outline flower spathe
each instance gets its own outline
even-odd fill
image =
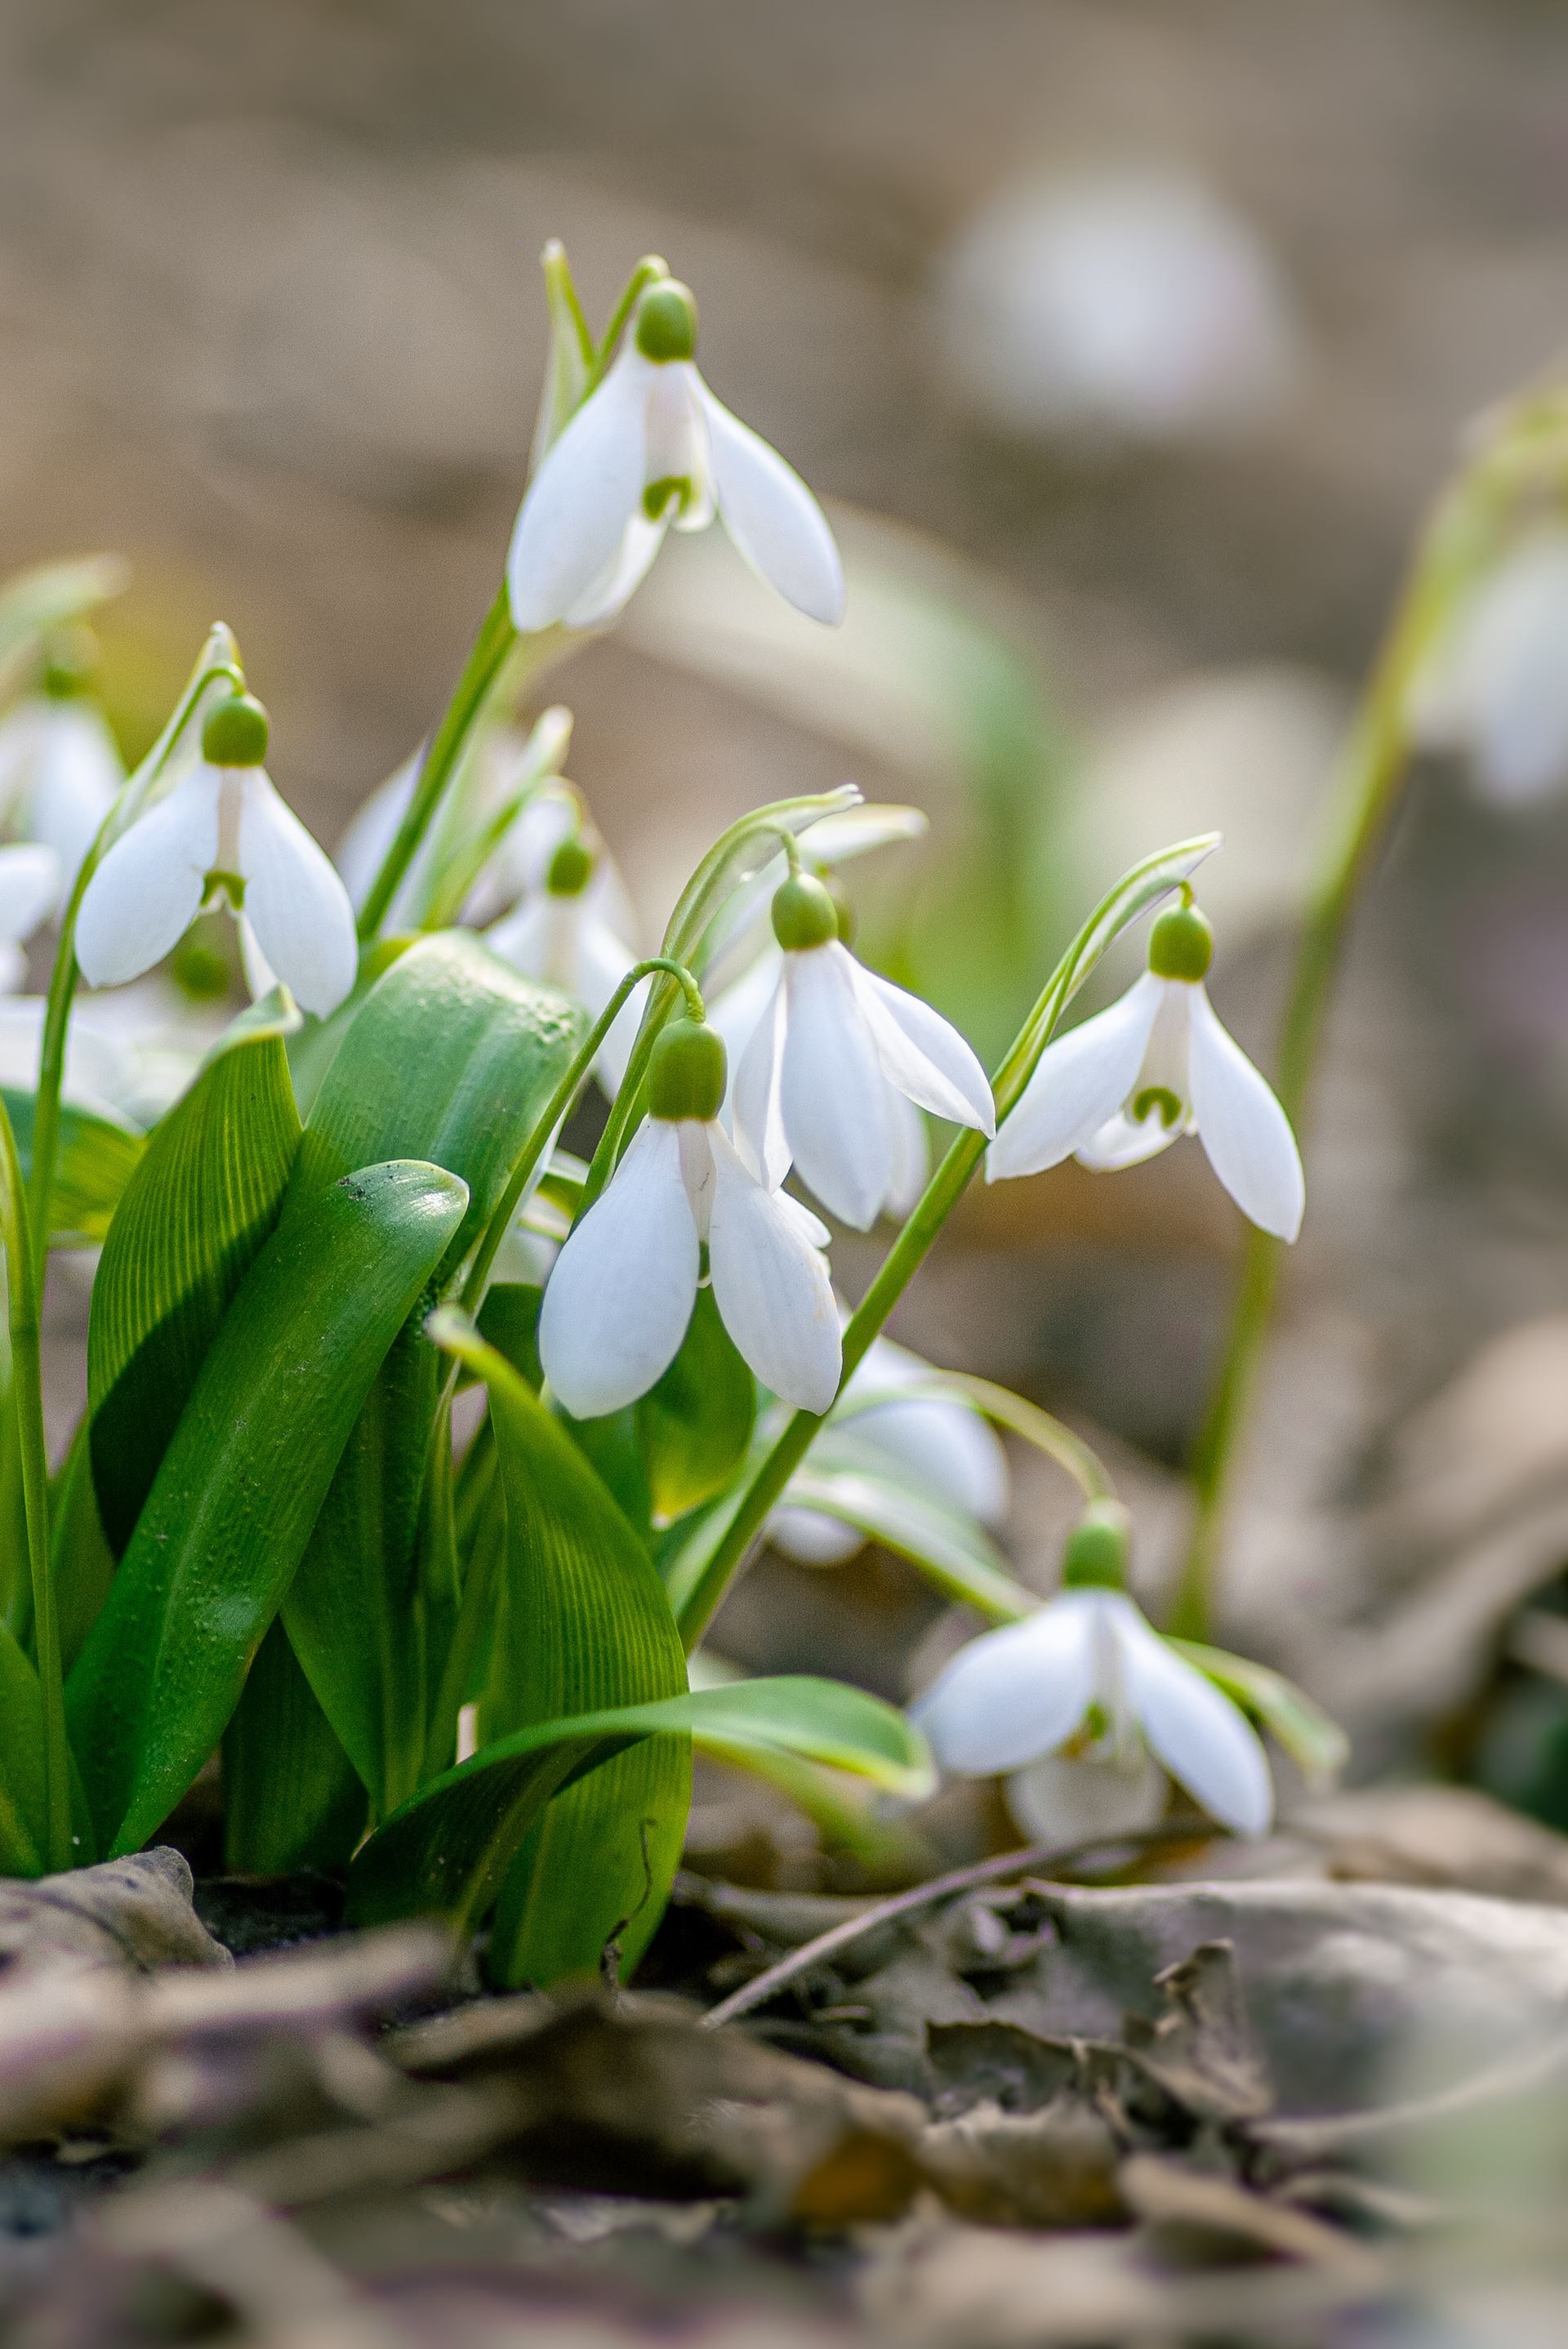
[[[842,569],[831,533],[812,492],[780,456],[713,397],[694,363],[696,309],[686,290],[666,279],[645,292],[631,335],[602,381],[579,408],[541,462],[520,509],[508,557],[507,578],[512,621],[521,632],[598,626],[622,609],[647,572],[669,526],[694,532],[717,517],[745,560],[798,609],[824,624],[838,624],[845,605]]]
[[[717,1118],[724,1084],[724,1049],[712,1031],[682,1020],[662,1032],[650,1071],[650,1115],[636,1133],[604,1191],[570,1234],[546,1287],[540,1325],[541,1359],[550,1386],[569,1413],[586,1419],[614,1412],[647,1392],[679,1351],[695,1305],[706,1243],[714,1299],[727,1332],[753,1372],[781,1399],[800,1408],[825,1413],[834,1398],[841,1368],[841,1327],[822,1249],[830,1236],[815,1216],[784,1194],[768,1190],[744,1164]],[[671,1088],[665,1081],[678,1052],[696,1032],[704,1040],[706,1063],[699,1088]]]
[[[1271,1089],[1219,1021],[1202,982],[1206,953],[1184,961],[1192,977],[1174,974],[1183,956],[1162,951],[1180,936],[1164,925],[1205,924],[1192,908],[1181,908],[1161,917],[1150,940],[1151,967],[1119,1001],[1049,1045],[988,1151],[988,1181],[1039,1173],[1073,1155],[1090,1169],[1111,1171],[1140,1163],[1187,1134],[1197,1135],[1221,1184],[1256,1226],[1287,1242],[1298,1236],[1305,1202],[1301,1158],[1288,1120]]]
[[[1020,1774],[1082,1737],[1119,1767],[1135,1795],[1148,1785],[1138,1759],[1145,1749],[1207,1813],[1238,1832],[1262,1834],[1273,1817],[1273,1788],[1263,1744],[1243,1714],[1206,1677],[1158,1636],[1131,1599],[1121,1589],[1090,1586],[1067,1588],[1023,1621],[980,1636],[960,1651],[911,1710],[942,1767],[964,1776]]]
[[[91,987],[119,986],[143,974],[174,947],[211,895],[222,896],[248,921],[266,963],[306,1010],[325,1017],[350,992],[357,968],[357,946],[353,911],[345,885],[327,856],[278,794],[256,757],[223,762],[211,754],[222,742],[210,716],[201,761],[115,841],[91,877],[78,908],[75,949],[83,973]]]

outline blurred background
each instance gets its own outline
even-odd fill
[[[1087,906],[1136,854],[1212,823],[1228,836],[1205,895],[1222,927],[1216,1001],[1264,1068],[1327,769],[1423,512],[1472,416],[1554,359],[1568,314],[1568,16],[1542,0],[1333,0],[1262,10],[1243,0],[14,0],[0,21],[0,568],[113,547],[134,574],[102,626],[105,698],[129,752],[151,738],[212,617],[228,619],[274,719],[274,777],[328,842],[430,722],[491,592],[523,478],[543,348],[537,252],[560,234],[598,318],[640,253],[656,250],[698,290],[707,378],[831,502],[851,568],[851,622],[827,639],[754,588],[717,533],[671,550],[622,627],[545,683],[577,716],[572,764],[653,934],[699,847],[744,806],[845,780],[928,810],[931,838],[854,875],[870,954],[938,1000],[994,1053]],[[1464,1776],[1568,1820],[1568,764],[1501,797],[1453,729],[1418,762],[1345,973],[1309,1153],[1310,1203],[1233,1533],[1225,1630],[1298,1672],[1358,1733],[1358,1767]],[[1156,1590],[1180,1540],[1183,1460],[1227,1308],[1238,1221],[1191,1144],[1113,1181],[1072,1169],[973,1198],[896,1326],[910,1345],[1015,1384],[1101,1433],[1140,1511],[1142,1569]],[[895,1687],[932,1609],[876,1554],[830,1575],[780,1567],[737,1597],[726,1641],[746,1662],[832,1662]],[[1047,1475],[1018,1463],[1012,1537],[1022,1570],[1047,1579],[1063,1515]],[[1548,671],[1568,672],[1568,611],[1533,617]],[[859,1242],[837,1257],[851,1294],[875,1257]]]

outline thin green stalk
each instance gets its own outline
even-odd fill
[[[1101,902],[1062,957],[992,1080],[998,1125],[1017,1103],[1066,1005],[1088,977],[1099,957],[1126,926],[1181,882],[1215,843],[1214,835],[1204,835],[1160,853],[1133,868]],[[924,1258],[984,1157],[987,1139],[975,1130],[963,1129],[953,1141],[844,1331],[841,1393]],[[826,1420],[822,1415],[797,1410],[758,1466],[705,1567],[676,1611],[687,1652],[696,1648],[771,1512]]]
[[[43,1413],[39,1287],[29,1236],[27,1208],[11,1119],[0,1096],[0,1218],[8,1288],[13,1399],[20,1451],[28,1557],[32,1587],[34,1650],[42,1696],[46,1858],[51,1870],[59,1871],[71,1866],[70,1782],[57,1614],[49,1551],[48,1472]]]

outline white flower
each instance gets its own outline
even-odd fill
[[[26,968],[24,943],[54,909],[60,895],[61,868],[55,850],[41,843],[0,845],[0,995],[10,995],[20,986]]]
[[[1429,746],[1467,752],[1477,789],[1498,804],[1530,805],[1568,781],[1568,533],[1554,530],[1536,535],[1511,552],[1479,585],[1415,690],[1411,721],[1418,739]]]
[[[548,864],[543,885],[483,934],[488,947],[522,976],[553,984],[574,997],[596,1021],[638,957],[611,926],[601,907],[602,892],[596,889],[601,860],[575,835],[561,841]],[[645,981],[634,991],[604,1038],[594,1064],[603,1087],[613,1097],[624,1078],[642,1014]]]
[[[1300,1157],[1288,1121],[1269,1086],[1217,1019],[1202,982],[1212,945],[1208,925],[1195,908],[1183,905],[1162,916],[1150,936],[1150,968],[1118,1002],[1049,1045],[988,1153],[988,1181],[1038,1173],[1073,1154],[1092,1169],[1110,1171],[1141,1162],[1189,1133],[1198,1135],[1219,1181],[1255,1225],[1287,1242],[1296,1238],[1304,1212],[1305,1188]]]
[[[512,619],[520,632],[596,626],[622,609],[651,565],[667,527],[699,530],[717,516],[741,555],[791,604],[816,620],[836,625],[842,616],[845,591],[837,549],[822,512],[802,481],[772,449],[713,397],[694,364],[696,309],[686,288],[665,279],[644,292],[632,332],[608,372],[549,450],[523,498],[506,568]]]
[[[774,931],[783,950],[778,981],[737,1071],[733,1112],[738,1143],[769,1187],[778,1187],[793,1161],[802,1179],[833,1214],[857,1228],[868,1228],[885,1208],[904,1198],[920,1155],[913,1146],[905,1103],[994,1134],[994,1104],[985,1071],[965,1040],[928,1005],[861,966],[837,937],[837,916],[822,884],[803,874],[786,883],[774,899]]]
[[[635,1400],[654,1384],[678,1352],[695,1304],[705,1242],[715,1302],[735,1345],[757,1376],[781,1399],[800,1408],[825,1413],[836,1392],[841,1364],[839,1322],[822,1249],[830,1236],[813,1216],[785,1195],[768,1191],[746,1167],[716,1118],[724,1086],[723,1046],[712,1030],[681,1019],[662,1030],[650,1068],[648,1115],[603,1192],[566,1240],[547,1285],[540,1326],[541,1358],[549,1384],[567,1411],[579,1417],[603,1416]]]
[[[1255,1732],[1227,1697],[1158,1636],[1124,1590],[1093,1586],[1066,1588],[1023,1622],[982,1635],[962,1650],[911,1710],[943,1767],[964,1776],[1021,1774],[1081,1737],[1126,1774],[1118,1826],[1129,1824],[1126,1792],[1148,1793],[1139,1762],[1145,1748],[1204,1810],[1238,1832],[1262,1833],[1273,1816],[1273,1792],[1266,1758]],[[1029,1824],[1042,1824],[1038,1807],[1032,1807]]]
[[[122,985],[151,968],[176,946],[212,891],[242,911],[265,960],[305,1009],[325,1017],[348,994],[355,981],[358,957],[353,912],[345,886],[326,855],[279,796],[260,763],[265,746],[265,714],[245,696],[220,702],[205,722],[202,761],[113,843],[88,885],[78,912],[76,946],[82,972],[92,987]]]
[[[41,694],[23,701],[0,722],[0,805],[22,807],[22,823],[30,840],[50,848],[58,860],[58,895],[61,902],[69,895],[81,864],[124,781],[126,772],[112,734],[97,705],[77,694],[60,698]]]
[[[1010,1483],[1005,1447],[981,1412],[957,1393],[930,1391],[941,1374],[921,1357],[887,1339],[877,1338],[847,1383],[839,1408],[845,1413],[842,1432],[900,1477],[907,1477],[982,1526],[997,1528],[1008,1510]],[[841,1563],[865,1546],[861,1530],[787,1500],[769,1519],[769,1535],[776,1548],[800,1563],[821,1567]]]

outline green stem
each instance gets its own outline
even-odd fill
[[[426,753],[409,805],[363,906],[357,924],[362,941],[374,939],[459,764],[518,636],[511,621],[504,580],[475,638],[455,690]]]
[[[850,1424],[859,1415],[923,1396],[958,1396],[971,1402],[982,1415],[1014,1433],[1061,1467],[1078,1485],[1087,1502],[1116,1498],[1114,1485],[1108,1470],[1091,1447],[1065,1424],[1029,1401],[984,1378],[964,1372],[934,1369],[929,1377],[906,1381],[845,1400],[835,1408],[838,1424]]]
[[[71,1866],[70,1782],[57,1614],[49,1552],[48,1473],[43,1413],[39,1287],[15,1142],[8,1112],[0,1096],[0,1211],[8,1288],[13,1396],[21,1460],[27,1548],[32,1588],[34,1647],[43,1706],[46,1849],[48,1868],[57,1872]]]

